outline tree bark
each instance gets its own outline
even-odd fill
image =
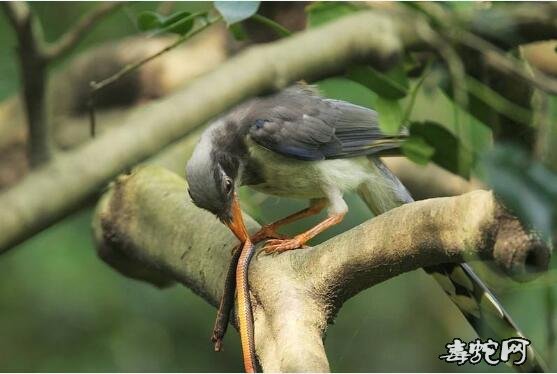
[[[28,152],[28,158],[32,167],[37,166],[50,160],[53,154],[54,149],[51,137],[46,108],[46,93],[45,95],[47,62],[42,53],[43,43],[40,26],[27,5],[23,2],[3,3],[4,12],[10,21],[18,41],[18,53],[22,93],[29,135]]]
[[[256,255],[250,267],[250,286],[254,312],[256,350],[264,371],[308,371],[321,372],[330,370],[323,346],[323,338],[327,327],[346,300],[362,290],[407,271],[447,262],[460,262],[469,257],[493,260],[508,271],[524,270],[528,257],[535,256],[540,260],[540,269],[547,267],[549,249],[534,236],[525,231],[515,218],[510,217],[496,201],[490,191],[476,191],[457,197],[432,199],[405,205],[366,222],[313,248],[287,252],[276,256]],[[229,230],[210,214],[194,206],[187,197],[185,180],[159,167],[140,167],[129,175],[119,177],[99,203],[93,222],[95,237],[101,257],[124,274],[160,285],[177,281],[187,286],[215,307],[221,296],[228,263],[236,240]],[[255,232],[260,226],[244,214],[250,232]]]

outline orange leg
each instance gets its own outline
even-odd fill
[[[312,199],[309,207],[270,224],[263,225],[262,228],[251,237],[251,241],[255,244],[266,239],[286,239],[286,237],[276,232],[276,230],[282,226],[292,223],[298,220],[318,214],[327,206],[327,199]]]
[[[267,241],[263,249],[267,253],[278,253],[303,247],[308,241],[320,233],[342,221],[346,213],[337,213],[332,215],[312,228],[290,239],[274,239]]]

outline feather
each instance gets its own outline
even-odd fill
[[[322,98],[305,86],[294,86],[276,94],[259,99],[243,119],[248,127],[248,134],[255,142],[268,149],[288,157],[304,160],[318,160],[354,157],[379,153],[398,149],[405,135],[391,136],[383,134],[379,129],[377,111],[342,101]]]

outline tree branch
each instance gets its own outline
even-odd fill
[[[193,82],[185,89],[161,100],[135,109],[130,112],[120,127],[74,150],[61,154],[49,164],[27,176],[21,183],[0,195],[0,228],[0,253],[49,225],[70,212],[101,189],[110,179],[126,168],[138,163],[186,134],[196,127],[246,98],[268,91],[282,88],[299,79],[313,80],[337,73],[352,62],[365,60],[384,65],[392,63],[400,54],[403,43],[416,43],[415,35],[409,31],[409,22],[401,22],[402,32],[391,19],[376,12],[361,12],[316,29],[304,32],[274,43],[252,48],[229,60],[218,69]]]
[[[20,2],[3,3],[3,8],[14,29],[19,44],[17,49],[20,69],[20,77],[22,84],[29,136],[28,157],[32,166],[37,166],[49,160],[53,153],[53,144],[50,136],[49,125],[46,114],[45,92],[46,82],[46,61],[41,53],[43,41],[41,35],[40,26],[25,3]]]
[[[159,51],[144,58],[126,65],[114,74],[103,80],[98,82],[95,81],[91,82],[91,88],[93,92],[100,90],[109,85],[117,81],[123,77],[135,71],[144,65],[176,47],[207,28],[220,21],[223,18],[219,16],[213,19],[207,21],[190,32],[179,37],[170,44],[166,46]]]
[[[388,212],[311,249],[288,252],[277,256],[257,256],[250,266],[250,286],[254,308],[256,349],[264,371],[327,371],[329,367],[323,346],[323,337],[328,324],[334,317],[345,300],[364,289],[412,269],[450,262],[459,262],[468,257],[478,255],[485,260],[494,260],[508,271],[524,270],[528,258],[537,257],[541,269],[547,266],[549,249],[533,236],[523,230],[517,220],[507,215],[489,191],[477,191],[457,197],[433,199],[406,205]],[[143,280],[162,279],[164,284],[174,280],[181,282],[215,306],[221,295],[227,267],[236,240],[226,227],[208,213],[195,207],[187,198],[185,180],[159,167],[143,167],[129,175],[120,177],[99,203],[94,221],[95,236],[101,256],[123,273]],[[245,217],[251,233],[259,227],[251,218]]]
[[[533,66],[529,67],[536,74],[531,74],[525,67],[523,63],[512,56],[508,56],[501,50],[494,45],[480,38],[473,34],[463,30],[459,30],[453,37],[453,39],[470,48],[484,55],[485,61],[493,68],[504,73],[514,75],[530,83],[534,86],[550,94],[557,94],[557,81],[549,76],[543,73]]]
[[[71,29],[67,31],[55,42],[51,44],[45,45],[41,52],[46,61],[51,61],[65,55],[75,48],[85,35],[93,29],[99,21],[125,3],[123,2],[104,2],[83,16]]]
[[[388,66],[400,53],[403,44],[407,47],[420,46],[413,23],[414,19],[395,13],[370,11],[344,17],[323,27],[299,33],[287,39],[248,50],[238,55],[212,73],[190,85],[185,90],[154,103],[132,110],[119,128],[72,152],[59,156],[59,160],[47,166],[48,172],[37,171],[20,185],[0,196],[0,224],[3,229],[0,233],[0,253],[10,247],[51,224],[91,196],[120,171],[159,151],[165,146],[183,136],[193,128],[247,97],[284,86],[298,79],[318,79],[341,71],[350,62],[365,60]],[[545,37],[556,30],[548,25],[542,34],[531,33],[530,37]],[[36,189],[40,189],[52,199],[34,199],[27,196],[36,196]],[[515,22],[521,22],[521,14],[513,13]],[[62,177],[57,180],[52,178],[53,171]],[[83,178],[85,174],[92,185],[87,186]],[[57,198],[67,193],[72,199]],[[531,11],[525,15],[531,20]],[[537,12],[546,8],[535,7]],[[543,14],[537,17],[547,17]]]
[[[531,41],[549,40],[557,38],[557,6],[550,2],[533,4],[513,4],[513,6],[499,7],[492,6],[488,8],[482,7],[451,12],[436,3],[423,3],[416,5],[436,23],[442,25],[449,32],[454,31],[454,25],[458,25],[458,29],[465,29],[497,47],[508,50]]]
[[[22,26],[25,21],[29,18],[30,14],[29,8],[26,3],[18,1],[11,2],[4,2],[0,3],[8,20],[11,24],[12,28],[17,32]]]
[[[476,190],[486,188],[481,182],[475,179],[469,181],[438,166],[432,162],[429,163],[425,166],[419,165],[403,157],[386,157],[382,159],[387,165],[408,189],[415,200],[420,200],[435,197],[446,197],[459,195]]]
[[[34,17],[26,3],[22,2],[2,3],[2,7],[15,32],[18,43],[18,54],[21,79],[29,133],[28,158],[32,166],[38,166],[50,160],[54,153],[54,146],[51,136],[51,124],[47,115],[47,99],[46,94],[47,66],[49,62],[70,51],[86,33],[103,17],[117,7],[121,3],[107,3],[102,5],[82,18],[73,29],[68,32],[56,43],[52,45],[46,45],[42,35],[41,26],[38,20]]]

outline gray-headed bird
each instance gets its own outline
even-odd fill
[[[341,222],[349,208],[342,197],[347,192],[356,190],[374,214],[378,215],[403,204],[413,201],[406,189],[382,162],[378,156],[396,152],[405,138],[405,132],[395,136],[386,135],[379,130],[377,113],[370,109],[342,101],[324,98],[308,85],[297,85],[274,94],[250,100],[217,120],[205,130],[187,165],[186,174],[189,194],[194,204],[212,213],[228,226],[245,246],[237,266],[234,262],[227,278],[226,291],[220,306],[213,339],[217,345],[224,334],[234,294],[234,281],[245,283],[238,288],[238,298],[248,305],[247,288],[247,267],[254,249],[251,244],[266,240],[263,250],[268,253],[276,253],[301,248],[311,239],[328,228]],[[486,314],[495,315],[489,322],[487,331],[507,335],[521,336],[515,325],[486,287],[466,264],[458,265],[448,264],[425,270],[432,273],[472,325],[478,330]],[[266,194],[310,200],[309,207],[271,224],[265,225],[250,239],[244,226],[235,190],[243,184]],[[239,301],[240,332],[247,372],[256,368],[251,315],[250,305],[243,307]],[[318,213],[326,208],[328,217],[312,228],[290,238],[285,237],[276,231],[279,227]],[[541,369],[534,363],[530,370]],[[235,269],[236,277],[230,275]]]

